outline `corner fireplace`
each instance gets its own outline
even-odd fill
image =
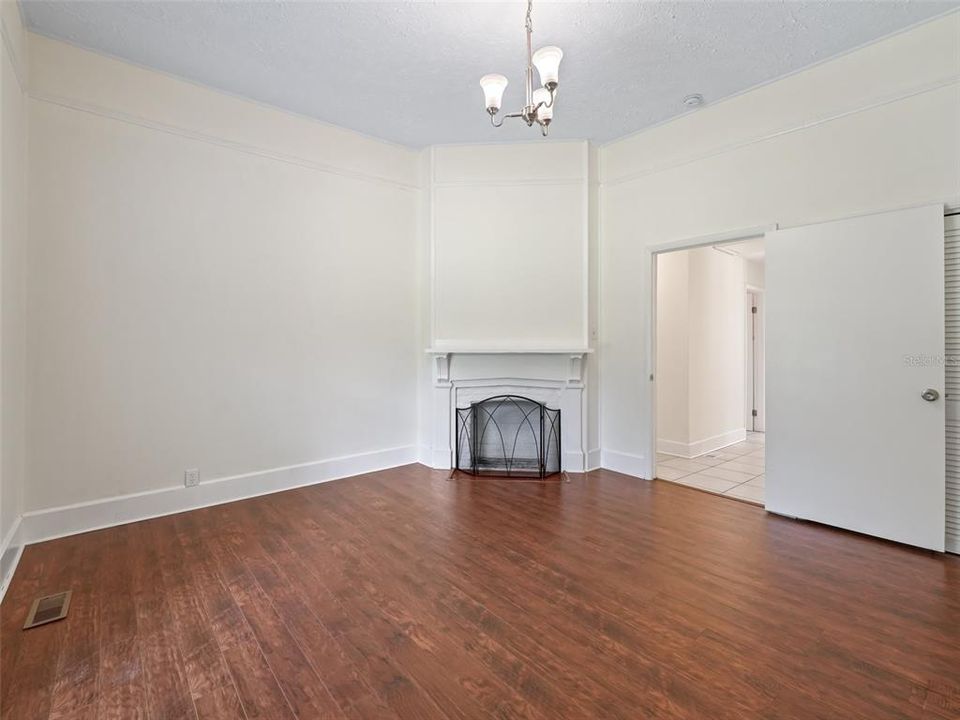
[[[544,404],[520,395],[498,395],[472,403],[466,408],[456,408],[455,470],[477,475],[534,478],[543,478],[561,472],[561,439],[560,409],[550,409]]]

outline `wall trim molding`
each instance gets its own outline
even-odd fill
[[[656,452],[674,456],[689,458],[689,450],[690,444],[681,441],[671,440],[663,438],[658,438],[656,442]]]
[[[23,513],[20,537],[25,545],[90,531],[236,501],[387,469],[417,462],[417,446],[409,445],[208,480],[193,488],[176,486]]]
[[[661,438],[657,439],[657,451],[668,454],[686,458],[692,458],[709,453],[742,441],[746,439],[746,428],[740,428],[703,439],[686,443]]]
[[[506,187],[539,186],[577,186],[582,185],[584,181],[583,177],[569,178],[492,178],[472,180],[462,180],[434,181],[433,188]]]
[[[295,155],[283,153],[216,135],[190,130],[176,125],[172,125],[75,99],[36,91],[28,91],[27,96],[34,100],[124,123],[156,131],[238,152],[350,179],[390,186],[409,191],[417,191],[421,188],[416,183],[407,183],[373,173],[345,168]]]
[[[589,472],[602,468],[602,463],[601,458],[602,452],[599,448],[588,451],[586,458],[586,471]]]
[[[0,544],[0,600],[2,600],[9,585],[22,554],[24,545],[21,532],[22,516],[18,515],[9,531]]]
[[[719,450],[723,448],[746,440],[747,434],[746,427],[733,430],[702,440],[691,443],[691,451],[701,455]]]
[[[13,72],[22,93],[27,92],[27,79],[24,64],[20,56],[16,52],[10,34],[9,28],[1,16],[0,18],[0,34],[5,51],[10,61]],[[20,10],[19,1],[17,4],[18,13]]]
[[[645,456],[629,453],[604,449],[600,449],[601,463],[601,468],[643,479],[648,480],[653,478],[646,478],[648,463]]]
[[[863,106],[827,115],[794,125],[788,126],[750,138],[724,145],[690,156],[668,161],[606,180],[601,179],[601,187],[611,187],[632,182],[654,174],[674,169],[738,150],[783,136],[810,129],[835,121],[902,101],[924,94],[960,84],[960,75],[954,75],[891,96],[885,97]],[[608,147],[619,141],[615,140],[603,146]]]
[[[391,147],[417,153],[419,148],[372,135],[327,121],[299,112],[214,86],[209,84],[107,52],[103,50],[76,44],[66,39],[45,33],[38,29],[28,28],[23,16],[22,4],[18,0],[17,5],[25,35],[33,35],[42,39],[66,45],[73,49],[119,63],[181,83],[205,90],[215,94],[259,108],[269,110],[324,127],[348,133],[357,137]]]

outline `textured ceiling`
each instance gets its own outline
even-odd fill
[[[406,145],[534,139],[536,132],[519,123],[496,131],[488,125],[478,81],[486,72],[500,72],[510,79],[503,107],[508,112],[521,106],[524,62],[524,2],[168,2],[108,0],[67,1],[27,0],[22,4],[28,26],[34,31],[269,104]],[[536,2],[534,8],[534,45],[559,44],[565,52],[552,136],[605,142],[686,112],[681,99],[691,93],[702,93],[707,104],[958,7],[959,2],[820,1],[814,2]]]

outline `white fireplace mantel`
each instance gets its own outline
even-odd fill
[[[586,467],[585,443],[586,437],[585,393],[586,356],[594,351],[590,348],[445,346],[428,348],[425,352],[432,357],[433,400],[432,443],[426,455],[432,467],[450,469],[454,455],[455,419],[457,406],[500,394],[518,394],[561,409],[563,470],[581,473]]]
[[[439,387],[445,387],[450,381],[450,359],[452,355],[488,355],[495,356],[499,355],[514,356],[566,356],[569,360],[569,368],[565,379],[569,382],[582,382],[584,369],[583,364],[584,356],[593,352],[591,348],[572,348],[566,349],[533,347],[529,348],[510,347],[496,348],[469,347],[449,348],[440,348],[434,347],[426,349],[426,353],[434,358],[434,384]]]
[[[553,354],[566,355],[580,354],[580,355],[592,353],[594,349],[588,348],[564,348],[510,347],[498,348],[492,347],[488,348],[480,347],[434,347],[426,349],[425,353],[430,355],[449,354],[530,354],[535,355],[542,354],[549,355]]]

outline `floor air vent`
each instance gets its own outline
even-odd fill
[[[59,620],[65,618],[68,612],[72,591],[65,591],[36,599],[32,605],[23,629],[28,629]]]

